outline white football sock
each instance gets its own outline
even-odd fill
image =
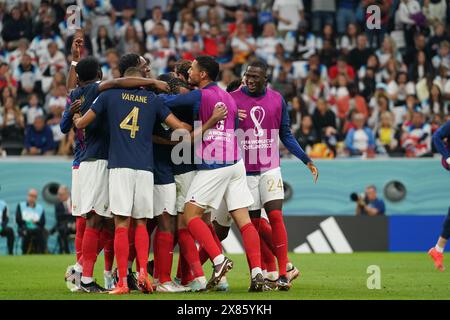
[[[74,266],[75,271],[79,273],[82,273],[83,269],[82,265],[77,262]]]
[[[278,279],[278,273],[277,271],[273,271],[271,272],[267,272],[267,275],[266,273],[265,278],[270,280],[274,281]]]
[[[436,244],[435,248],[437,252],[438,251],[439,253],[443,253],[444,252],[444,248],[441,247]]]
[[[215,266],[220,264],[224,261],[225,257],[223,254],[220,254],[213,259],[213,263]]]
[[[93,278],[92,277],[88,277],[82,276],[81,278],[81,282],[84,284],[88,284],[92,282],[93,282]]]
[[[255,275],[262,274],[262,271],[260,267],[255,267],[257,268],[253,268],[251,271],[251,277],[253,278],[257,276]]]

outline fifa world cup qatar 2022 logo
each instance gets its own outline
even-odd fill
[[[264,109],[260,106],[254,106],[250,111],[250,117],[253,123],[254,123],[254,127],[253,132],[256,137],[261,137],[264,135],[264,131],[262,127],[262,123],[265,117],[265,113]]]

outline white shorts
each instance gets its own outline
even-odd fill
[[[232,223],[233,223],[233,219],[229,213],[228,207],[227,206],[224,200],[220,203],[218,209],[212,209],[211,212],[211,221],[216,221],[220,226],[227,227],[231,227]]]
[[[139,219],[153,219],[153,192],[154,182],[153,173],[149,171],[129,169],[130,168],[115,168],[110,170],[109,177],[110,207],[112,214]]]
[[[233,223],[233,219],[229,213],[228,209],[226,205],[225,201],[222,201],[217,210],[216,209],[212,209],[211,214],[211,221],[216,221],[220,226],[227,227],[231,227],[232,223]],[[261,212],[261,218],[267,220],[269,223],[269,220],[265,210],[262,207]]]
[[[191,202],[205,209],[210,208],[218,209],[223,198],[229,210],[232,211],[241,208],[245,208],[249,206],[253,203],[253,198],[247,185],[245,168],[243,160],[241,160],[235,164],[221,168],[209,170],[200,170],[194,178],[187,194],[185,202]]]
[[[94,161],[82,161],[78,170],[79,171],[78,176],[81,194],[80,195],[80,214],[85,215],[93,210],[99,215],[106,217],[112,217],[109,208],[108,175],[107,160],[98,160]]]
[[[192,182],[194,178],[197,173],[197,171],[191,171],[186,173],[174,176],[175,180],[176,188],[176,211],[181,213],[184,212],[184,207],[186,199],[186,197]]]
[[[72,180],[71,193],[72,211],[72,215],[77,217],[82,215],[80,210],[81,206],[80,200],[81,202],[81,187],[79,173],[79,168],[72,168]]]
[[[253,175],[247,176],[247,183],[252,195],[254,202],[249,208],[250,211],[254,210],[258,210],[264,207],[264,204],[270,201],[277,200],[284,200],[284,190],[280,167],[278,167],[265,172],[259,175]]]
[[[154,203],[153,208],[154,216],[156,217],[161,215],[165,212],[171,215],[177,216],[176,205],[176,197],[177,199],[176,184],[171,182],[170,184],[158,185],[154,185],[153,194],[153,199]]]

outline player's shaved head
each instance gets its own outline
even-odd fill
[[[262,61],[258,60],[253,62],[248,66],[246,71],[244,75],[245,83],[247,87],[249,92],[253,94],[262,94],[265,89],[267,82],[267,75],[268,67],[266,63]]]
[[[77,74],[79,79],[81,82],[85,82],[95,80],[98,78],[99,74],[100,65],[98,61],[95,57],[90,56],[83,59],[76,65],[75,70]]]
[[[127,69],[124,74],[125,77],[141,77],[142,75],[142,74],[139,68],[135,67],[131,67]]]

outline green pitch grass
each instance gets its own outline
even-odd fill
[[[170,294],[156,293],[152,295],[146,295],[136,292],[129,295],[117,296],[98,294],[70,293],[63,279],[66,266],[74,262],[74,256],[60,256],[56,255],[34,256],[0,257],[0,299],[114,299],[167,299],[186,300],[215,299],[248,300],[267,299],[271,300],[282,299],[450,299],[450,270],[442,273],[434,269],[434,265],[426,253],[356,253],[347,255],[321,254],[290,255],[291,261],[300,268],[302,275],[295,281],[292,290],[285,292],[247,293],[249,278],[245,255],[229,255],[235,262],[235,268],[227,275],[231,291],[224,293],[215,292]],[[368,274],[366,269],[371,265],[378,265],[381,270],[381,290],[368,290],[367,285]],[[102,267],[104,258],[100,255],[94,276],[103,284]],[[209,264],[205,269],[208,277],[211,271]],[[174,262],[178,261],[175,255]]]

